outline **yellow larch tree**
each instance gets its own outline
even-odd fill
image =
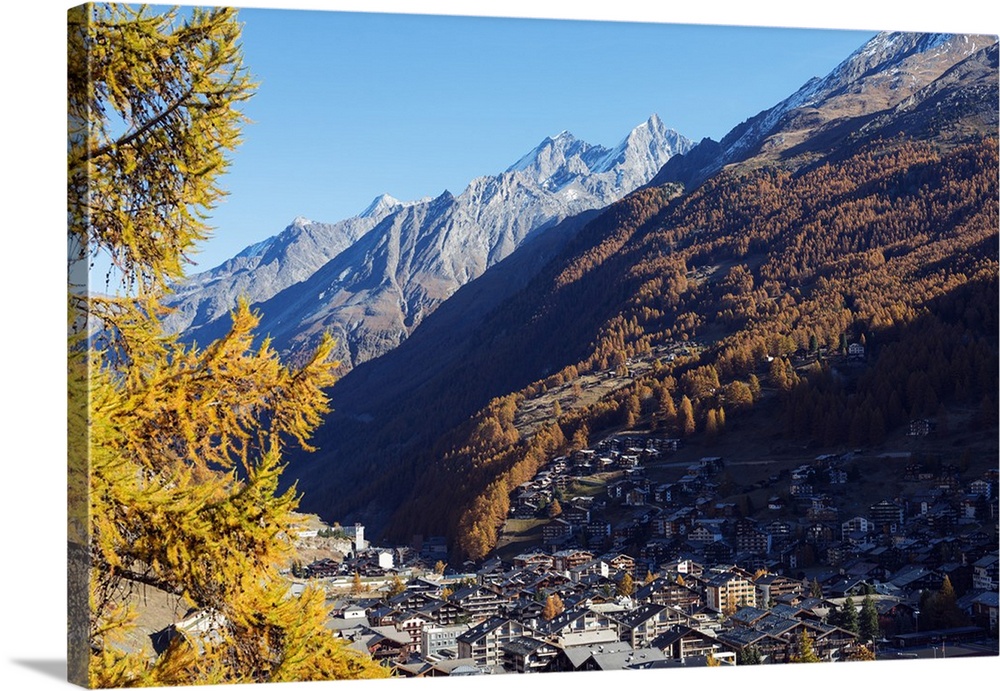
[[[308,439],[328,408],[324,389],[334,384],[329,337],[300,370],[285,368],[267,341],[254,345],[258,318],[244,302],[235,307],[228,335],[202,349],[187,346],[163,332],[161,301],[171,282],[182,277],[188,251],[208,235],[207,213],[224,194],[218,182],[239,139],[243,116],[238,108],[256,88],[243,65],[235,10],[222,8],[156,14],[143,7],[109,4],[77,6],[68,14],[69,415],[70,679],[85,686],[104,687],[279,681],[387,676],[388,671],[335,637],[324,625],[329,614],[322,591],[311,588],[296,596],[281,571],[292,562],[298,498],[294,489],[279,491],[283,449],[291,442],[309,448]],[[169,643],[159,654],[129,638],[139,612],[131,595],[143,586],[164,593],[200,618],[196,628],[175,627]],[[106,296],[91,295],[88,283],[89,264],[99,256],[110,262]]]

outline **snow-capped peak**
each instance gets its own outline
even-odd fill
[[[393,209],[402,205],[402,202],[388,194],[384,193],[374,199],[359,216],[363,218],[369,218],[383,214]]]
[[[683,153],[692,147],[693,143],[672,130],[668,129],[657,114],[653,113],[646,121],[637,126],[611,150],[592,166],[593,172],[606,172],[625,162],[630,157],[651,157],[650,165],[655,173],[671,155]]]
[[[505,172],[524,171],[537,165],[541,158],[550,156],[552,150],[566,151],[575,143],[580,142],[566,129],[553,136],[547,136],[534,148],[509,167]]]

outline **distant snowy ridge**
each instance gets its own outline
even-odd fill
[[[996,37],[956,34],[882,32],[861,46],[824,77],[814,77],[786,99],[737,126],[719,142],[705,140],[682,158],[671,161],[653,180],[653,184],[676,180],[696,185],[724,167],[759,156],[778,160],[804,141],[849,118],[869,118],[895,107],[932,82],[957,63],[996,41]]]
[[[202,277],[193,277],[178,293],[186,315],[185,334],[203,343],[220,335],[238,287],[253,285],[252,299],[263,314],[259,332],[271,334],[275,346],[289,354],[308,350],[325,330],[333,332],[338,341],[337,358],[351,366],[394,348],[431,312],[459,288],[514,251],[533,233],[586,210],[604,207],[647,182],[672,156],[690,149],[693,143],[667,127],[655,114],[611,148],[589,144],[565,131],[544,140],[502,173],[474,178],[458,196],[446,191],[432,199],[402,202],[386,194],[378,196],[359,216],[336,224],[294,223],[273,239],[254,246],[259,253],[231,261]],[[292,281],[285,275],[287,266],[301,269]],[[335,243],[320,252],[322,242]]]

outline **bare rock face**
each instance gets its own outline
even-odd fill
[[[195,276],[177,287],[172,329],[201,344],[220,336],[228,325],[228,314],[242,291],[263,315],[258,332],[269,335],[276,348],[291,362],[306,357],[325,331],[333,333],[338,343],[337,357],[348,368],[382,354],[398,345],[445,299],[511,253],[529,237],[573,215],[610,204],[648,181],[674,155],[689,150],[693,143],[668,128],[656,115],[634,129],[613,149],[592,145],[564,132],[545,140],[501,174],[475,178],[458,197],[447,191],[433,199],[402,203],[387,196],[379,197],[360,216],[333,224],[318,224],[299,219],[280,234],[241,253],[217,269]]]
[[[164,321],[166,329],[173,333],[180,333],[226,316],[232,310],[241,295],[253,303],[269,299],[284,289],[307,278],[328,261],[352,245],[386,216],[405,205],[387,195],[381,195],[360,215],[334,223],[318,223],[302,217],[297,218],[279,234],[245,249],[219,266],[192,276],[173,286],[173,293],[167,303],[173,311]]]

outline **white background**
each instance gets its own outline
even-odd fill
[[[5,6],[3,17],[2,137],[3,211],[0,232],[8,246],[3,274],[2,399],[3,524],[0,563],[4,578],[0,614],[0,679],[5,690],[65,688],[65,274],[63,234],[65,226],[65,11],[72,3],[22,0]],[[997,3],[966,0],[932,3],[843,0],[829,3],[702,0],[676,7],[644,0],[616,0],[612,2],[558,2],[551,0],[481,0],[475,3],[439,1],[306,1],[237,2],[240,6],[567,18],[743,25],[999,33]],[[482,689],[546,689],[568,685],[590,689],[623,684],[656,686],[679,685],[704,689],[805,686],[811,689],[881,688],[932,689],[993,685],[998,677],[1000,658],[961,660],[839,664],[803,669],[793,665],[752,668],[680,670],[481,679],[474,682]],[[463,678],[374,682],[335,682],[273,686],[282,689],[378,689],[401,684],[409,689],[458,689],[471,683]]]

